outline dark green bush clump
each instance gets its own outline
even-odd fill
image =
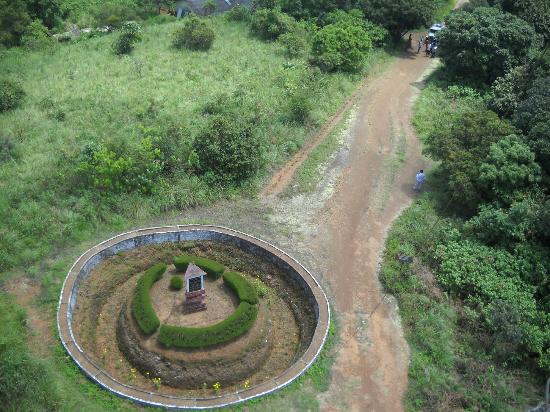
[[[162,263],[158,263],[147,270],[140,278],[137,283],[132,302],[132,313],[142,332],[146,334],[152,334],[160,326],[160,322],[153,308],[150,297],[150,290],[153,284],[161,278],[166,269],[166,264]]]
[[[0,82],[0,112],[4,112],[15,108],[19,106],[21,102],[25,95],[24,91],[18,82],[13,81],[5,79],[1,79]]]
[[[197,348],[210,346],[222,343],[228,342],[248,332],[253,325],[257,315],[258,309],[257,305],[251,305],[247,302],[241,302],[233,314],[221,322],[211,326],[200,328],[189,328],[166,325],[162,325],[159,332],[158,341],[167,347],[188,348]]]
[[[236,117],[232,114],[225,114],[212,115],[210,121],[194,141],[193,147],[199,158],[198,170],[204,174],[209,174],[215,179],[224,183],[239,185],[256,174],[265,165],[264,148],[257,134],[256,124],[251,119],[241,115]]]
[[[173,276],[170,280],[170,288],[174,290],[178,290],[182,289],[183,285],[183,279],[179,276]]]
[[[208,276],[212,277],[213,279],[217,279],[224,273],[225,267],[221,264],[217,262],[213,261],[209,259],[196,256],[188,255],[182,255],[174,258],[174,264],[178,272],[185,272],[189,263],[193,263],[199,267],[206,272]]]
[[[250,10],[247,6],[240,4],[238,4],[226,13],[226,15],[229,20],[236,21],[243,21],[248,22],[251,18],[251,14]]]
[[[140,26],[135,22],[131,21],[123,24],[120,35],[113,44],[113,49],[114,53],[118,55],[131,53],[136,43],[142,41],[142,30]]]
[[[176,48],[179,49],[185,48],[193,50],[200,50],[205,51],[210,49],[215,38],[215,32],[208,21],[195,15],[190,15],[184,19],[184,25],[176,30],[173,35],[172,45]]]
[[[255,11],[251,24],[251,29],[253,33],[257,35],[257,36],[266,40],[275,40],[280,36],[295,29],[296,27],[296,21],[290,16],[284,13],[279,8],[271,9],[263,8]]]
[[[35,20],[26,28],[21,40],[22,45],[27,48],[33,50],[44,50],[54,45],[55,41],[49,34],[47,28],[39,20]]]
[[[234,272],[226,272],[223,276],[224,283],[233,289],[238,296],[241,302],[247,302],[251,304],[258,304],[258,296],[256,291],[252,284],[248,280],[238,273]]]

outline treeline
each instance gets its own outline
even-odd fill
[[[458,230],[435,239],[429,260],[436,267],[437,278],[444,289],[460,299],[479,316],[494,338],[490,352],[503,362],[517,365],[530,359],[545,373],[550,372],[550,78],[550,57],[547,53],[550,15],[550,4],[543,0],[525,0],[495,1],[475,1],[447,17],[447,28],[440,33],[441,59],[445,65],[433,84],[439,86],[439,92],[430,89],[438,103],[430,108],[428,99],[424,99],[415,120],[425,141],[425,153],[439,162],[434,174],[435,184],[440,184],[440,214],[450,214],[459,220]]]

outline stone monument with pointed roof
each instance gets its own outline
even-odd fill
[[[207,274],[205,272],[193,263],[190,263],[187,268],[184,277],[184,279],[186,286],[185,300],[184,307],[186,311],[193,312],[207,309],[205,301],[206,293],[204,287],[204,278]]]

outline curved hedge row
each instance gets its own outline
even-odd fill
[[[258,310],[257,305],[252,305],[247,302],[243,301],[239,305],[233,314],[224,320],[214,325],[200,328],[191,328],[165,325],[161,325],[158,337],[158,341],[167,347],[186,348],[199,348],[227,342],[247,332],[252,326],[257,316]]]
[[[258,296],[256,291],[254,287],[243,276],[236,272],[227,272],[223,274],[223,280],[227,285],[233,289],[238,296],[240,303],[244,301],[253,304],[258,304]]]
[[[156,331],[160,324],[159,320],[152,305],[150,297],[150,290],[153,284],[161,278],[166,269],[166,264],[162,263],[158,263],[147,270],[140,278],[137,283],[132,302],[132,313],[142,332],[146,334],[151,334]]]
[[[185,272],[189,264],[189,263],[193,263],[199,267],[207,273],[207,275],[217,280],[223,274],[225,267],[221,264],[212,260],[205,258],[196,256],[188,255],[180,255],[182,256],[175,257],[173,262],[178,272]]]

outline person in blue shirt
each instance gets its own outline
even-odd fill
[[[424,171],[421,169],[416,175],[416,180],[415,184],[413,188],[413,191],[419,192],[421,189],[424,183],[425,177]]]

